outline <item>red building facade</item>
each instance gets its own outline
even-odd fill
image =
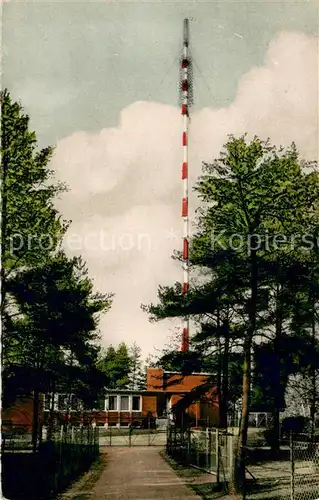
[[[79,403],[73,397],[70,404],[70,395],[56,394],[53,402],[50,395],[44,395],[40,410],[40,421],[47,425],[49,416],[57,423],[61,423],[67,420],[74,425],[91,423],[95,422],[98,426],[113,427],[126,427],[130,425],[147,427],[153,425],[156,419],[175,419],[181,418],[181,411],[193,426],[218,426],[219,418],[218,402],[216,394],[216,387],[206,390],[199,401],[189,397],[194,389],[206,384],[209,374],[193,374],[184,376],[180,373],[165,371],[161,368],[147,368],[146,390],[142,391],[120,390],[106,390],[105,397],[98,403],[98,407],[88,411],[82,410]],[[21,425],[32,426],[32,397],[19,400],[10,408],[5,410],[2,417],[3,423],[14,425]]]

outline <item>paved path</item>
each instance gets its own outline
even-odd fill
[[[123,500],[154,500],[158,499],[167,500],[200,500],[200,497],[191,491],[180,477],[178,477],[174,471],[160,455],[160,449],[155,447],[113,447],[107,448],[106,466],[98,480],[93,487],[89,496],[90,500],[120,499]]]

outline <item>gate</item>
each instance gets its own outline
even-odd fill
[[[234,444],[233,435],[218,429],[213,429],[207,428],[202,430],[192,429],[187,429],[183,430],[173,426],[168,428],[167,449],[168,455],[178,461],[216,475],[216,482],[224,484],[230,480],[233,461],[233,446]]]
[[[123,447],[144,446],[153,446],[166,447],[167,435],[166,429],[146,429],[124,428],[110,427],[107,429],[100,429],[100,438],[99,440],[100,446],[119,446]]]

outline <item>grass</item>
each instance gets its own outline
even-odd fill
[[[74,483],[69,486],[67,490],[58,496],[58,500],[89,500],[92,490],[92,489],[100,477],[102,472],[106,465],[107,457],[106,453],[102,453],[93,463],[89,470],[80,476]]]
[[[186,485],[194,492],[204,500],[233,500],[233,496],[228,494],[223,485],[217,485],[215,482],[215,476],[211,474],[211,482],[209,479],[209,475],[202,470],[186,465],[177,462],[166,454],[165,451],[161,451],[161,455],[164,459],[176,473],[180,477],[184,480]],[[247,479],[247,498],[250,500],[279,500],[283,498],[278,490],[278,486],[275,480],[271,478],[262,481],[258,479],[258,483],[248,478]]]
[[[204,500],[228,500],[233,498],[226,494],[222,487],[215,483],[215,476],[207,473],[202,470],[186,465],[177,462],[167,455],[165,451],[161,451],[160,453],[163,458],[177,474],[180,477],[185,480],[185,483],[190,489]]]
[[[160,432],[162,432],[155,429],[134,429],[130,431],[130,429],[128,428],[122,428],[110,427],[112,428],[104,429],[100,429],[99,431],[99,435],[100,437],[119,436],[127,436],[131,433],[133,435],[141,435],[156,434]]]

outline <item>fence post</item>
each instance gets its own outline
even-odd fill
[[[294,467],[294,445],[293,434],[291,430],[290,435],[290,451],[291,471],[291,479],[290,483],[291,485],[290,500],[295,500],[295,486]]]
[[[199,439],[201,438],[198,438],[198,430],[197,432],[197,436],[196,451],[196,457],[197,459],[196,464],[199,468],[200,465],[199,460],[200,449],[199,448]],[[201,432],[200,430],[199,432]]]
[[[57,474],[56,489],[55,494],[60,488],[61,481],[62,479],[62,458],[63,452],[62,454],[63,441],[64,435],[63,437],[64,427],[65,426],[61,425],[60,434],[59,452],[58,465]]]
[[[233,452],[234,448],[234,444],[233,439],[234,439],[234,435],[228,435],[227,433],[226,437],[227,441],[227,452],[225,453],[229,454],[228,467],[228,484],[232,481],[233,475],[234,454]]]
[[[81,446],[81,454],[83,450],[83,435],[84,429],[82,425],[81,428],[80,434]]]
[[[176,451],[177,445],[176,447],[177,439],[177,432],[176,425],[174,425],[174,449],[173,454],[174,452],[174,458],[176,458]]]
[[[96,443],[95,441],[96,446],[95,447],[95,451],[97,455],[99,454],[100,444],[100,432],[98,427],[96,427],[95,432],[96,432],[95,437]]]
[[[215,444],[216,462],[216,482],[218,486],[220,482],[220,465],[219,440],[219,430],[217,427],[215,434]]]
[[[206,468],[208,471],[210,467],[208,466],[211,464],[209,464],[210,444],[210,438],[209,429],[210,428],[206,427]]]
[[[150,418],[151,418],[149,415],[148,420],[148,446],[152,445],[151,444],[151,435],[150,437],[151,429],[151,422]]]
[[[187,460],[188,464],[190,462],[191,450],[191,429],[188,429],[187,432]]]

